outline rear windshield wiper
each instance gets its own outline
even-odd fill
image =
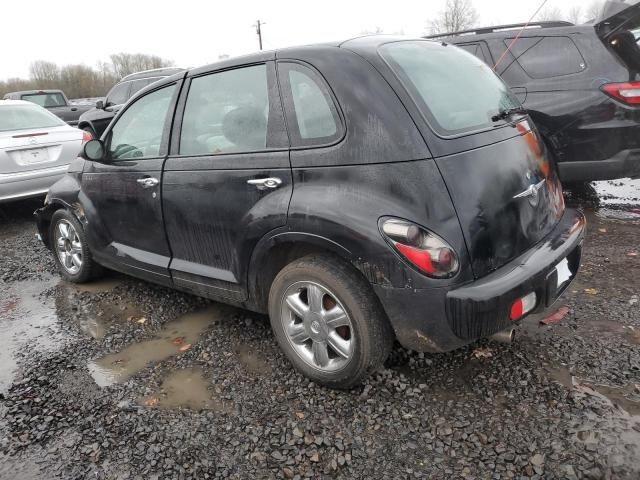
[[[491,119],[494,123],[495,122],[506,119],[512,115],[517,114],[526,114],[527,110],[523,107],[516,107],[508,109],[501,109],[498,114],[494,115]]]

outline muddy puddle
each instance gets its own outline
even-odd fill
[[[170,373],[163,381],[159,392],[153,394],[143,398],[140,403],[148,407],[168,409],[177,408],[184,408],[198,410],[213,410],[218,412],[231,413],[235,410],[230,403],[222,401],[219,397],[220,391],[219,387],[215,387],[211,390],[211,385],[202,370],[198,368],[187,368]]]
[[[573,375],[568,368],[559,367],[547,369],[548,373],[554,381],[569,389],[584,395],[588,395],[600,399],[603,403],[616,409],[624,416],[635,417],[640,423],[640,385],[630,384],[623,387],[616,387],[605,385],[596,384],[581,379]]]
[[[123,383],[150,364],[158,362],[187,351],[191,346],[213,321],[221,317],[222,311],[219,305],[200,312],[187,314],[169,323],[152,339],[133,344],[121,351],[90,362],[88,368],[95,381],[99,386],[103,387],[118,383]]]
[[[576,206],[583,206],[587,205],[593,208],[597,217],[604,219],[627,221],[640,220],[640,180],[621,179],[619,180],[614,180],[595,182],[580,187],[570,192],[569,200],[569,204],[576,204]]]
[[[56,311],[55,298],[45,296],[44,292],[56,286],[58,279],[52,277],[45,280],[14,282],[0,292],[0,393],[6,392],[12,382],[18,367],[17,356],[22,349],[27,348],[39,351],[55,351],[63,344],[64,336],[60,331]]]

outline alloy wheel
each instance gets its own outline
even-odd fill
[[[336,296],[325,286],[312,282],[297,282],[288,288],[282,298],[281,312],[281,318],[285,334],[288,340],[297,354],[305,363],[314,368],[326,372],[333,372],[343,369],[352,358],[355,344],[354,331],[350,317]]]
[[[60,220],[57,225],[56,230],[56,248],[58,257],[62,266],[69,274],[76,275],[80,270],[82,266],[82,244],[78,234],[74,226],[68,220]]]

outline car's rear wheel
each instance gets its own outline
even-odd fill
[[[272,328],[280,346],[294,366],[302,373],[317,383],[335,388],[349,388],[358,384],[372,372],[382,365],[391,350],[394,336],[385,314],[370,286],[355,269],[345,262],[331,256],[311,255],[295,261],[284,268],[276,277],[270,290],[269,309]]]
[[[86,237],[81,225],[74,215],[66,210],[62,209],[56,211],[52,217],[50,234],[51,244],[59,271],[65,279],[72,282],[81,283],[97,277],[101,271],[100,266],[94,261],[86,241]]]

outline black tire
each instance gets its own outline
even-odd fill
[[[333,256],[313,254],[294,261],[279,272],[272,284],[269,297],[269,312],[272,329],[281,348],[296,369],[316,383],[333,388],[348,389],[360,384],[366,377],[383,365],[393,346],[394,336],[393,331],[378,299],[367,282],[351,265]],[[328,295],[330,301],[334,296],[339,307],[345,311],[350,321],[348,338],[355,340],[348,359],[339,359],[346,364],[337,371],[326,372],[311,365],[312,361],[305,360],[294,347],[294,343],[284,329],[288,319],[296,317],[288,317],[292,311],[285,304],[285,294],[304,282],[310,282],[329,289],[331,294],[323,294],[322,303]],[[298,323],[304,326],[304,321]]]
[[[86,237],[81,224],[73,214],[64,209],[60,209],[53,214],[50,224],[50,230],[51,248],[59,271],[61,275],[65,280],[76,283],[82,283],[99,277],[102,273],[102,268],[94,260],[87,244]],[[71,270],[63,264],[61,257],[59,253],[58,242],[61,236],[60,224],[65,222],[73,227],[80,243],[81,261],[81,265],[77,268],[77,272]]]

